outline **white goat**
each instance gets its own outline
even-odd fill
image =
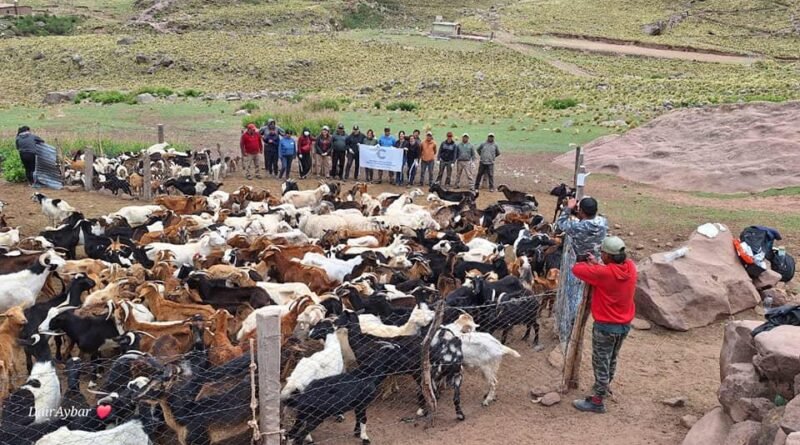
[[[330,188],[327,184],[323,184],[315,189],[302,191],[290,191],[283,195],[281,199],[282,203],[288,203],[293,205],[297,208],[308,207],[312,207],[320,203],[324,195],[329,194],[330,192]]]
[[[0,313],[4,312],[14,306],[22,305],[25,309],[34,305],[37,297],[44,285],[51,271],[55,271],[65,264],[65,260],[58,256],[53,250],[49,250],[39,256],[37,263],[22,271],[0,275]]]
[[[462,340],[463,366],[480,369],[489,387],[488,391],[482,403],[483,407],[494,401],[498,379],[497,374],[504,356],[509,355],[516,357],[521,357],[515,350],[507,347],[489,333],[474,331],[478,326],[470,315],[463,314],[454,322],[443,326]]]
[[[145,248],[147,257],[151,260],[155,260],[158,252],[166,250],[171,251],[174,255],[176,264],[192,264],[195,255],[208,256],[212,252],[214,248],[222,247],[227,245],[225,240],[218,232],[211,232],[202,236],[198,241],[181,245],[166,243],[154,243],[148,244]]]
[[[49,218],[52,225],[60,222],[68,217],[73,213],[77,212],[77,210],[65,201],[61,199],[55,199],[47,198],[43,193],[34,193],[32,196],[32,201],[40,203],[42,213]]]
[[[0,233],[0,247],[11,247],[17,245],[20,241],[19,228],[18,227],[9,230],[5,232]]]
[[[148,445],[153,443],[146,432],[143,423],[141,419],[135,418],[109,429],[94,431],[71,430],[64,426],[51,433],[45,435],[33,444],[36,445],[60,445],[64,444],[77,445],[94,445],[102,443],[112,443],[116,445]]]
[[[152,213],[161,209],[161,207],[157,205],[143,205],[141,206],[129,206],[123,207],[108,215],[112,218],[116,216],[124,217],[128,224],[132,226],[144,224],[147,221]]]
[[[398,256],[410,253],[410,248],[406,245],[406,241],[399,235],[395,235],[395,237],[391,244],[385,247],[378,247],[374,248],[370,247],[347,247],[343,250],[349,255],[359,255],[364,252],[371,251],[381,254],[388,258],[392,258]]]
[[[302,392],[312,381],[344,373],[344,363],[341,344],[331,321],[324,321],[315,326],[309,334],[310,338],[316,338],[323,333],[326,335],[324,349],[299,361],[292,373],[287,379],[280,396],[281,400],[285,400],[295,392]],[[318,333],[314,331],[323,331]]]
[[[403,326],[386,325],[377,317],[371,314],[363,314],[359,315],[359,322],[362,332],[376,337],[391,338],[401,336],[417,335],[420,328],[429,324],[433,319],[435,315],[434,311],[429,309],[426,304],[422,303],[413,309],[407,322]]]
[[[330,258],[318,253],[311,252],[307,252],[300,262],[304,265],[319,267],[324,269],[330,279],[340,282],[344,281],[345,276],[351,273],[353,269],[362,263],[363,259],[359,256],[353,258],[347,261],[336,258]]]

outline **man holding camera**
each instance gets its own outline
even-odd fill
[[[569,200],[564,211],[562,211],[556,223],[557,227],[571,238],[573,248],[577,256],[577,262],[585,261],[590,254],[596,257],[600,257],[600,246],[608,231],[607,220],[602,216],[598,215],[598,204],[596,199],[589,197],[585,197],[578,203],[574,198]]]

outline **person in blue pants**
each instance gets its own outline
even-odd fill
[[[292,136],[293,132],[292,130],[287,130],[282,136],[279,143],[279,154],[281,161],[281,168],[278,177],[279,179],[283,177],[285,172],[285,178],[289,180],[289,175],[291,170],[292,162],[297,153],[297,144],[295,140]]]

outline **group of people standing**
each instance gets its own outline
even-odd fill
[[[318,178],[330,178],[348,181],[352,175],[353,180],[359,181],[360,163],[359,144],[403,149],[403,166],[400,172],[387,172],[387,180],[394,185],[413,185],[419,171],[419,185],[423,187],[427,173],[427,185],[434,183],[434,168],[438,161],[436,181],[448,186],[461,187],[461,179],[464,175],[467,185],[471,190],[478,189],[483,179],[487,179],[490,191],[494,191],[494,163],[500,152],[493,133],[489,133],[485,142],[476,147],[471,143],[469,134],[465,133],[457,143],[452,132],[448,132],[445,140],[438,144],[429,130],[423,138],[419,130],[415,130],[409,135],[400,130],[395,137],[388,126],[378,138],[371,128],[362,134],[358,125],[353,126],[350,134],[346,134],[344,124],[339,124],[333,133],[326,125],[316,137],[306,128],[296,140],[291,130],[282,129],[271,119],[260,129],[251,123],[241,136],[240,147],[247,178],[260,178],[258,159],[263,155],[266,174],[279,178],[289,178],[293,160],[296,156],[299,161],[299,178],[304,179],[312,175]],[[378,184],[383,182],[384,171],[364,168],[363,180]],[[479,164],[477,175],[473,182],[473,170],[476,160]],[[455,169],[455,181],[451,180]]]

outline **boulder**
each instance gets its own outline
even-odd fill
[[[780,282],[782,277],[780,273],[770,269],[768,269],[761,273],[758,277],[753,280],[754,284],[757,289],[762,289],[769,288],[775,285]]]
[[[746,422],[737,423],[732,426],[724,442],[727,445],[758,445],[758,437],[761,425],[759,422],[751,421],[744,421]]]
[[[762,380],[756,371],[754,365],[747,363],[737,363],[730,365],[728,374],[719,386],[718,397],[726,413],[735,415],[740,420],[744,420],[747,411],[741,404],[741,400],[747,398],[753,398],[768,397],[771,395],[768,383]]]
[[[681,416],[680,424],[684,427],[688,429],[692,429],[693,425],[697,423],[698,419],[696,416],[692,415],[686,415],[682,417]]]
[[[800,432],[800,398],[794,398],[786,405],[780,424],[781,429],[788,435],[792,433]]]
[[[631,325],[634,329],[639,330],[650,330],[652,327],[650,323],[646,320],[639,318],[634,318],[631,323]]]
[[[686,397],[680,396],[676,396],[678,397],[674,397],[662,400],[662,404],[672,407],[676,408],[680,408],[685,406],[687,401]]]
[[[77,96],[77,91],[73,90],[68,91],[55,91],[46,93],[46,94],[43,100],[43,103],[51,105],[62,103],[69,103],[73,102]]]
[[[774,442],[782,444],[785,439],[785,434],[780,428],[781,419],[785,409],[785,407],[776,407],[769,411],[761,422],[761,430],[759,434],[759,444],[768,445],[772,445]],[[782,438],[778,438],[782,433]],[[776,441],[781,440],[780,443]]]
[[[784,430],[778,429],[775,435],[773,440],[772,445],[785,445],[786,443],[787,436],[785,432],[782,431]]]
[[[742,266],[734,250],[732,233],[722,225],[722,229],[712,239],[695,231],[690,237],[685,255],[676,257],[675,252],[659,253],[652,255],[639,266],[639,275],[635,299],[638,314],[657,324],[670,329],[683,331],[707,325],[723,317],[752,308],[760,303],[761,299],[754,285]]]
[[[760,397],[756,398],[743,398],[733,403],[730,408],[729,414],[734,422],[741,422],[747,420],[762,421],[775,406],[772,401],[764,397]]]
[[[785,445],[800,445],[800,433],[796,432],[788,435],[785,440]]]
[[[706,414],[698,421],[694,425],[683,440],[682,445],[726,445],[725,441],[732,426],[732,420],[720,407],[716,407]]]
[[[137,104],[147,104],[155,102],[156,99],[152,94],[148,93],[144,93],[136,96],[135,100]]]
[[[548,361],[550,365],[557,369],[564,369],[564,357],[560,347],[556,346],[551,352],[548,356]]]
[[[720,355],[720,381],[724,380],[727,374],[730,365],[736,363],[751,363],[756,351],[754,340],[751,334],[753,329],[762,324],[760,321],[748,320],[733,321],[726,324],[724,334]]]
[[[236,116],[249,116],[250,114],[247,110],[241,109],[234,112],[235,117]]]
[[[757,355],[753,358],[753,363],[760,373],[772,383],[781,394],[788,399],[794,396],[794,379],[800,372],[800,326],[783,325],[759,334],[754,338]]]
[[[777,307],[792,303],[794,302],[794,299],[790,296],[785,288],[772,287],[773,288],[761,290],[760,293],[763,301],[767,304],[772,307]]]

